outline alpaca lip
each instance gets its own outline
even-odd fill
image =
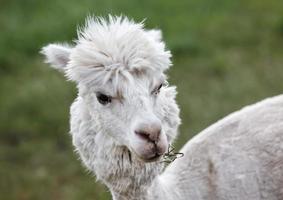
[[[156,142],[149,142],[142,140],[139,143],[131,145],[132,152],[135,153],[136,157],[140,160],[144,162],[153,162],[159,160],[166,151],[167,147],[167,141],[165,141],[161,140],[164,138],[160,138],[162,139],[160,140]]]
[[[161,157],[162,156],[156,153],[154,156],[147,158],[139,156],[137,157],[140,159],[145,162],[153,162],[159,160]]]
[[[149,157],[143,156],[138,154],[136,151],[132,149],[132,150],[129,151],[134,154],[140,161],[147,162],[153,162],[159,160],[162,156],[162,155],[156,152],[153,156]]]
[[[153,162],[158,160],[158,159],[162,156],[157,154],[152,157],[147,159],[142,159],[146,162]]]

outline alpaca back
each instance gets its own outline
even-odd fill
[[[195,137],[184,146],[181,151],[185,156],[177,160],[168,167],[160,178],[166,183],[166,188],[171,188],[180,199],[192,199],[196,200],[200,199],[241,200],[261,199],[272,200],[283,199],[283,95],[271,98],[247,107],[226,117],[208,128]]]

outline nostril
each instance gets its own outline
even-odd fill
[[[150,134],[146,132],[142,131],[135,131],[135,132],[141,139],[146,140],[150,140]]]
[[[146,140],[152,142],[157,142],[159,139],[161,133],[161,129],[157,129],[159,130],[155,130],[151,132],[143,131],[144,130],[139,131],[135,131],[135,132],[141,139]]]

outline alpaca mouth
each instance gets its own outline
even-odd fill
[[[162,156],[157,153],[154,155],[150,157],[144,157],[137,155],[137,153],[134,154],[142,161],[145,162],[153,162],[158,161],[161,157]]]
[[[139,148],[130,148],[132,153],[134,153],[135,157],[136,157],[141,161],[146,163],[147,162],[154,162],[160,160],[163,155],[164,155],[165,151],[163,149],[165,148],[161,148],[160,145],[158,145],[154,143],[149,143],[145,144]]]
[[[152,162],[156,161],[160,159],[161,155],[157,154],[155,154],[155,155],[149,158],[145,158],[147,159],[143,158],[143,161],[148,162]]]
[[[145,156],[139,155],[136,151],[131,148],[129,148],[125,147],[128,149],[128,153],[130,158],[131,163],[132,161],[132,155],[136,157],[139,161],[146,162],[154,162],[159,160],[162,156],[162,154],[160,154],[157,152],[151,156]]]

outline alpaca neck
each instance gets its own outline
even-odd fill
[[[140,185],[136,185],[135,189],[128,188],[130,189],[122,191],[116,191],[118,190],[111,189],[113,200],[155,200],[159,199],[166,200],[171,200],[175,199],[176,196],[167,192],[171,190],[169,190],[165,189],[167,188],[167,184],[164,184],[159,175],[158,175],[153,179],[151,184]]]
[[[153,190],[152,188],[156,187],[157,178],[162,171],[163,167],[163,163],[159,162],[145,163],[141,161],[132,153],[125,147],[116,145],[113,141],[103,134],[105,138],[106,145],[108,150],[106,152],[104,147],[103,155],[98,156],[98,158],[102,158],[106,160],[101,160],[96,163],[101,163],[101,166],[95,167],[95,172],[97,176],[110,190],[112,194],[114,200],[148,200]]]
[[[132,191],[129,189],[130,190],[120,191],[116,191],[112,189],[111,192],[113,199],[114,200],[148,200],[149,198],[148,192],[149,188],[148,186],[146,186],[138,188],[138,190]]]
[[[158,191],[157,187],[161,185],[158,184],[158,178],[159,174],[156,174],[152,172],[152,176],[150,178],[150,173],[149,173],[145,175],[143,171],[138,172],[138,170],[136,170],[135,174],[127,175],[119,180],[119,185],[116,184],[118,183],[113,183],[108,186],[110,189],[113,199],[114,200],[153,200],[155,195],[155,191]]]

